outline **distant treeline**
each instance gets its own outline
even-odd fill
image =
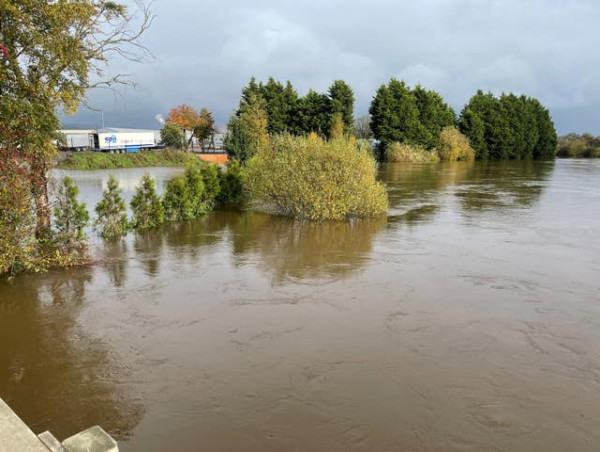
[[[557,156],[561,157],[576,158],[600,158],[600,136],[596,137],[589,133],[581,134],[571,133],[558,139],[558,149]]]
[[[541,159],[552,158],[556,155],[557,137],[553,122],[548,110],[535,98],[504,93],[499,97],[478,90],[458,116],[437,92],[418,86],[411,88],[401,81],[392,79],[377,90],[369,109],[370,117],[353,120],[354,94],[350,86],[342,80],[336,80],[325,94],[310,90],[306,96],[300,97],[289,80],[285,85],[271,77],[265,84],[252,78],[247,86],[243,88],[239,107],[230,119],[225,147],[232,156],[244,160],[250,148],[257,147],[253,141],[260,139],[254,132],[257,124],[266,124],[269,135],[288,133],[294,135],[306,135],[313,132],[326,139],[341,129],[346,134],[364,138],[369,135],[377,141],[378,158],[385,158],[387,148],[394,143],[406,144],[424,150],[436,150],[440,144],[440,132],[447,127],[455,127],[469,139],[477,159]]]
[[[241,115],[246,107],[257,102],[263,107],[268,117],[267,129],[270,135],[275,135],[287,132],[293,135],[301,135],[315,132],[322,136],[328,136],[333,122],[335,118],[341,118],[345,131],[350,132],[354,124],[354,93],[350,86],[341,80],[334,81],[326,93],[319,93],[311,89],[304,97],[299,96],[289,80],[285,85],[271,77],[266,83],[258,82],[253,77],[247,86],[242,89],[242,96],[239,107],[234,116],[233,120]]]

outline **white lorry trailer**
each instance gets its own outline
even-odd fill
[[[156,131],[150,130],[111,128],[107,128],[99,130],[59,130],[64,139],[60,149],[77,151],[84,150],[90,150],[115,153],[134,152],[146,149],[161,148],[157,144],[157,135]]]
[[[136,152],[144,149],[148,149],[156,147],[155,133],[151,130],[121,129],[103,129],[98,132],[98,137],[97,150],[107,152]]]
[[[94,149],[95,145],[95,141],[94,136],[97,132],[94,130],[61,130],[59,131],[62,136],[62,142],[60,142],[60,148],[66,150],[81,151]]]

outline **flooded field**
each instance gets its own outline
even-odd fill
[[[61,439],[92,425],[101,425],[119,441],[122,452],[173,451],[470,451],[551,452],[600,451],[600,161],[559,160],[555,162],[490,163],[434,165],[382,165],[380,174],[389,187],[390,209],[387,218],[350,224],[305,224],[257,213],[216,212],[193,222],[177,224],[110,244],[96,239],[91,249],[100,262],[93,267],[20,276],[0,286],[0,395],[37,433],[48,429]],[[110,172],[118,177],[130,197],[145,169],[73,173],[91,211]],[[151,169],[161,184],[176,170]]]

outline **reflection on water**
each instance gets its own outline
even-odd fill
[[[554,161],[548,162],[529,161],[525,162],[495,162],[473,165],[468,177],[460,189],[456,194],[463,204],[463,210],[499,210],[503,208],[531,208],[533,203],[537,202],[554,168]]]
[[[91,273],[79,270],[74,272],[54,272],[41,276],[26,275],[0,287],[0,394],[37,433],[48,429],[62,439],[98,423],[122,439],[128,437],[143,415],[144,408],[138,397],[121,386],[121,377],[127,374],[128,368],[112,358],[112,351],[99,339],[81,328],[77,320],[85,308],[86,288],[94,282]]]
[[[387,182],[390,198],[390,211],[388,217],[391,223],[398,223],[410,226],[433,220],[441,205],[445,202],[444,195],[445,190],[450,189],[469,177],[473,167],[474,162],[453,162],[441,164],[425,164],[403,165],[387,163],[382,164],[380,170],[380,178]]]
[[[368,261],[372,250],[373,240],[386,226],[386,217],[361,221],[318,224],[249,211],[245,212],[232,212],[225,211],[211,213],[195,221],[170,224],[161,229],[134,234],[135,259],[146,267],[147,274],[156,276],[160,267],[160,259],[164,245],[184,263],[196,264],[207,252],[205,247],[226,246],[231,248],[231,259],[234,266],[242,267],[253,261],[266,273],[272,274],[272,283],[277,284],[291,278],[335,278],[351,275],[362,268]],[[127,259],[127,246],[125,242],[105,246],[106,265],[114,281],[124,274]]]
[[[349,276],[364,267],[371,255],[374,237],[386,226],[386,217],[349,223],[345,222],[332,222],[321,224],[297,221],[286,218],[273,218],[266,214],[249,212],[239,215],[232,215],[229,229],[232,236],[233,258],[236,263],[243,266],[249,255],[253,255],[263,270],[273,275],[274,282],[279,282],[292,278],[335,278],[343,276]]]
[[[123,451],[213,451],[348,450],[475,451],[596,451],[600,438],[597,421],[600,416],[600,239],[600,161],[560,161],[550,162],[461,163],[433,165],[383,164],[379,176],[389,185],[390,207],[388,218],[352,223],[304,223],[254,212],[215,212],[196,221],[168,225],[158,230],[131,234],[121,242],[97,242],[92,246],[97,266],[24,276],[0,285],[0,394],[38,431],[48,429],[63,437],[98,423],[120,439]],[[77,177],[89,207],[99,198],[102,181],[111,171]],[[120,171],[123,186],[131,188],[146,170]],[[168,178],[168,170],[152,169],[158,178]]]
[[[156,277],[160,272],[161,255],[163,251],[164,234],[153,231],[137,231],[134,235],[134,241],[135,259],[143,265],[146,273],[149,276]]]

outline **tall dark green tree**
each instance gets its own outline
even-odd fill
[[[477,159],[486,160],[488,156],[487,144],[485,140],[485,125],[481,116],[469,106],[465,106],[461,114],[458,122],[459,130],[469,138],[471,145],[475,151]]]
[[[297,120],[299,97],[297,91],[293,87],[292,83],[288,80],[284,89],[283,94],[283,98],[286,111],[286,130],[291,133],[293,133],[297,125]]]
[[[268,132],[271,134],[277,134],[282,133],[287,130],[288,126],[287,121],[287,107],[283,85],[270,76],[266,84],[260,86],[260,94],[264,102],[265,109],[268,116]]]
[[[423,135],[423,127],[419,119],[419,113],[415,97],[405,83],[393,78],[387,85],[381,85],[372,102],[369,111],[371,118],[371,129],[375,138],[380,141],[383,149],[393,142],[398,142],[419,145]]]
[[[242,93],[240,103],[241,106],[244,103],[248,103],[252,95],[257,96],[262,96],[261,90],[261,86],[256,82],[256,78],[253,76],[250,80],[248,85],[242,89]]]
[[[331,125],[331,110],[330,99],[327,95],[318,93],[311,89],[306,96],[299,100],[298,117],[299,122],[297,132],[301,134],[306,134],[314,132],[321,136],[327,136]]]
[[[348,134],[352,131],[354,124],[354,93],[352,89],[347,83],[342,80],[335,80],[328,90],[330,101],[330,117],[332,118],[336,115],[341,114],[342,119],[344,126],[344,132]]]
[[[454,125],[456,118],[455,112],[449,105],[445,103],[441,95],[434,91],[427,90],[420,85],[418,85],[411,91],[415,98],[417,107],[419,114],[419,121],[423,127],[420,130],[421,137],[419,139],[419,144],[428,149],[436,148],[439,144],[439,137],[442,130],[446,127]]]
[[[550,159],[555,157],[558,143],[558,139],[554,124],[549,112],[537,99],[531,99],[530,101],[534,115],[537,121],[538,139],[535,147],[533,157],[539,159]]]
[[[460,131],[468,136],[476,153],[476,159],[510,159],[553,158],[556,152],[557,140],[555,128],[549,113],[537,100],[529,97],[510,94],[504,94],[498,98],[491,94],[478,91],[470,100],[461,113],[458,123]]]
[[[257,94],[251,93],[247,102],[243,99],[238,112],[231,116],[228,126],[228,132],[225,138],[224,146],[229,156],[243,162],[247,161],[260,148],[267,145],[269,137],[268,134],[268,116],[265,110],[263,98]]]

